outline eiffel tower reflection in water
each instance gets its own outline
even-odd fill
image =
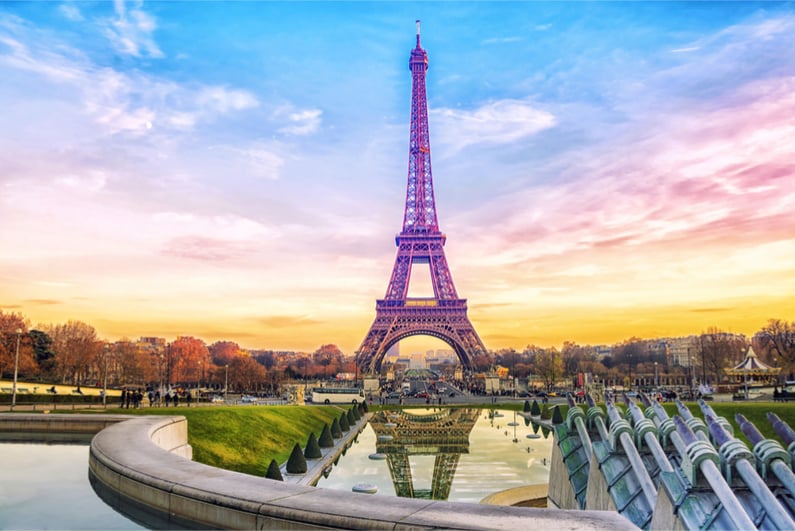
[[[470,408],[445,409],[426,414],[415,414],[404,411],[377,412],[369,421],[377,437],[376,452],[386,455],[389,470],[397,497],[404,497],[443,500],[448,499],[454,476],[461,454],[469,453],[469,436],[479,416],[480,409]],[[435,456],[431,485],[429,489],[416,488],[412,477],[410,456]]]
[[[479,503],[486,497],[509,488],[533,485],[546,485],[549,480],[549,460],[552,450],[553,438],[548,432],[544,434],[533,424],[526,425],[517,414],[518,426],[512,427],[513,412],[489,408],[460,406],[447,409],[427,408],[410,408],[400,411],[374,412],[365,428],[353,444],[333,467],[327,477],[320,477],[317,487],[348,491],[361,484],[375,485],[378,489],[376,496],[413,496],[428,499],[445,497],[449,501]],[[445,456],[437,460],[437,451]]]

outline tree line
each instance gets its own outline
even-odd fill
[[[18,345],[18,372],[21,379],[79,386],[162,385],[168,387],[227,389],[231,392],[253,392],[275,395],[284,380],[329,377],[345,371],[355,371],[354,361],[346,359],[339,348],[331,344],[321,345],[316,351],[301,358],[288,358],[267,350],[250,352],[231,341],[220,341],[210,344],[192,336],[181,336],[170,342],[156,338],[142,338],[136,341],[129,340],[109,341],[101,339],[93,326],[80,321],[72,321],[62,324],[41,324],[33,328],[23,314],[0,312],[0,376],[10,378],[13,374]]]
[[[345,356],[335,344],[323,344],[313,353],[285,356],[266,350],[249,352],[232,341],[219,341],[208,345],[202,339],[184,335],[170,342],[149,337],[137,342],[126,339],[113,342],[102,340],[91,325],[76,320],[61,324],[43,324],[33,328],[22,314],[0,312],[0,374],[7,378],[13,374],[17,343],[19,339],[19,373],[22,378],[75,385],[161,384],[211,388],[276,393],[283,380],[329,378],[339,373],[357,372],[353,356]],[[601,356],[593,347],[568,341],[559,349],[528,345],[521,353],[511,348],[479,355],[472,360],[476,370],[486,371],[498,365],[507,368],[511,376],[522,378],[535,374],[548,387],[586,373],[596,375],[607,382],[619,383],[634,376],[656,374],[680,379],[695,379],[700,382],[722,382],[724,370],[740,361],[750,345],[761,360],[783,369],[782,374],[788,379],[795,379],[795,322],[771,318],[752,338],[728,333],[713,326],[695,337],[692,355],[687,364],[679,363],[667,354],[660,341],[633,337],[612,346],[608,356]]]

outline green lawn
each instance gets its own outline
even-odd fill
[[[193,460],[213,466],[264,477],[271,459],[280,463],[286,462],[295,444],[305,447],[311,431],[319,437],[325,423],[330,425],[348,408],[334,406],[237,406],[215,406],[192,408],[183,407],[171,408],[110,409],[106,413],[181,415],[188,419],[188,438],[193,450]]]

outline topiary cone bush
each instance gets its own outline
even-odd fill
[[[366,402],[362,402],[362,412],[365,413],[369,412],[368,406]]]
[[[556,405],[553,410],[552,417],[552,423],[556,425],[558,424],[562,424],[563,423],[563,419],[561,411],[559,406]]]
[[[307,464],[304,456],[299,444],[296,443],[288,460],[286,466],[286,472],[293,474],[302,474],[307,472]]]
[[[338,439],[342,437],[342,432],[339,419],[335,418],[332,423],[330,431],[333,438]]]
[[[355,406],[350,409],[355,420],[356,421],[360,420],[362,418],[361,417],[358,406]]]
[[[537,416],[541,415],[541,409],[537,401],[535,400],[534,400],[531,407],[530,411],[532,416]]]
[[[526,412],[530,412],[531,408],[530,404],[528,400],[525,400],[523,406],[523,412],[528,413]]]
[[[349,428],[356,423],[356,419],[353,413],[353,409],[349,409],[346,414],[346,418],[349,426]]]
[[[348,417],[346,413],[342,413],[339,421],[340,427],[343,432],[346,432],[350,430],[350,425],[348,421]]]
[[[330,448],[334,446],[334,441],[328,424],[324,424],[324,426],[318,441],[320,448]]]
[[[313,432],[311,432],[304,452],[304,456],[308,459],[316,459],[322,457],[322,453],[319,446],[317,438]]]
[[[270,463],[265,477],[274,480],[283,481],[283,477],[281,473],[280,468],[278,464],[275,459],[272,459]]]

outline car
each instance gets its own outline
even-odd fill
[[[402,396],[400,392],[396,391],[389,392],[386,398],[389,399],[398,399]]]
[[[421,391],[421,392],[416,393],[415,397],[418,398],[429,398],[430,395],[426,392],[425,391]]]
[[[215,395],[209,400],[213,403],[222,403],[225,401],[223,397],[219,395]]]

